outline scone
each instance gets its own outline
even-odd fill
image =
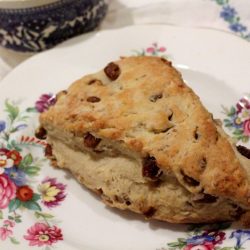
[[[50,146],[47,149],[47,154],[56,166],[70,170],[79,182],[100,195],[102,199],[107,205],[121,209],[127,209],[142,214],[146,217],[176,223],[199,223],[223,221],[243,220],[245,224],[250,222],[248,214],[250,209],[250,163],[248,150],[241,146],[238,151],[212,116],[203,106],[198,96],[184,83],[180,74],[167,60],[160,57],[129,57],[110,63],[101,71],[84,77],[74,83],[65,91],[60,92],[57,96],[56,104],[47,111],[41,114],[40,119],[41,128],[47,131],[47,141]]]

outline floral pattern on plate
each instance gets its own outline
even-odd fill
[[[250,93],[239,100],[236,104],[236,105],[232,106],[229,108],[223,107],[223,111],[226,116],[224,120],[224,126],[229,129],[230,132],[232,132],[232,138],[233,138],[235,142],[241,141],[245,143],[249,141],[250,137]]]
[[[21,239],[15,238],[15,228],[17,224],[21,224],[23,220],[23,212],[26,210],[33,214],[36,222],[28,228],[24,228],[24,233],[23,237],[30,246],[44,246],[48,249],[57,242],[63,240],[62,230],[57,225],[58,221],[55,220],[55,215],[44,210],[47,209],[52,209],[60,205],[66,199],[66,186],[53,177],[46,177],[41,181],[37,181],[36,178],[40,174],[41,168],[47,159],[37,157],[31,149],[38,146],[43,151],[46,146],[46,142],[38,139],[32,136],[27,136],[23,134],[19,135],[19,131],[24,131],[28,126],[28,121],[34,113],[45,111],[49,106],[54,104],[55,100],[53,96],[49,94],[43,94],[36,103],[34,107],[21,111],[17,104],[8,100],[5,101],[5,112],[8,119],[0,121],[0,224],[0,241],[10,240],[14,244],[20,244]]]
[[[165,58],[170,57],[166,54],[167,50],[165,46],[159,46],[157,42],[155,42],[153,43],[145,49],[144,48],[140,50],[132,50],[133,53],[137,56],[159,56]]]
[[[231,232],[225,230],[231,226],[231,223],[217,223],[219,224],[203,225],[199,226],[195,225],[190,227],[187,234],[186,238],[178,238],[176,242],[168,243],[166,248],[162,248],[157,250],[241,250],[245,249],[244,245],[250,238],[250,230],[235,230]],[[229,240],[231,239],[233,240],[232,245],[234,246],[226,246],[229,242],[225,243],[225,240]]]
[[[212,0],[222,7],[220,14],[220,17],[225,20],[224,21],[228,23],[229,26],[228,27],[231,31],[237,34],[248,41],[250,41],[250,33],[248,29],[241,21],[240,15],[238,13],[235,8],[231,5],[229,0]]]

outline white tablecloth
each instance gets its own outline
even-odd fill
[[[239,36],[243,39],[250,41],[250,0],[108,0],[110,5],[108,14],[99,29],[100,30],[117,28],[129,25],[138,24],[142,24],[163,23],[176,25],[202,27],[217,29],[227,31]],[[0,80],[22,61],[31,56],[30,54],[17,53],[0,48]]]

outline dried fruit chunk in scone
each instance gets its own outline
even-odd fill
[[[241,219],[248,223],[248,212],[250,208],[249,175],[250,163],[245,149],[238,150],[230,141],[219,125],[212,117],[202,104],[198,96],[184,83],[180,74],[167,60],[155,57],[129,57],[108,64],[104,69],[97,73],[88,75],[72,84],[67,90],[60,93],[54,106],[40,116],[41,127],[47,131],[47,140],[51,147],[52,152],[49,157],[61,168],[69,169],[78,180],[87,187],[100,195],[105,203],[110,206],[129,210],[142,214],[146,217],[177,223],[200,223]]]

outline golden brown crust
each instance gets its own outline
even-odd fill
[[[48,131],[52,126],[63,132],[67,132],[82,138],[88,132],[107,140],[119,142],[142,157],[150,156],[155,158],[159,167],[166,173],[173,174],[186,189],[194,194],[204,191],[209,194],[230,199],[245,206],[250,207],[249,179],[246,171],[236,156],[232,146],[223,133],[217,130],[217,126],[208,111],[204,108],[199,99],[195,94],[183,81],[178,71],[173,68],[169,62],[156,57],[127,57],[114,63],[119,66],[119,76],[114,80],[109,78],[103,70],[95,74],[86,76],[72,84],[64,95],[61,95],[56,104],[40,116],[40,122]],[[93,102],[88,101],[90,97],[97,97],[99,101]]]

